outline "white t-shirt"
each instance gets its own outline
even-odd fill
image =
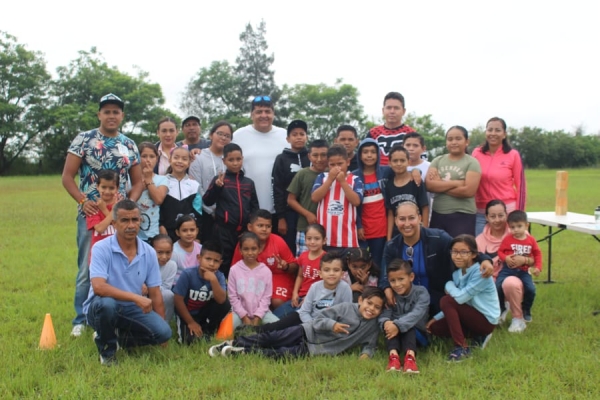
[[[259,202],[260,209],[265,209],[273,213],[275,212],[274,208],[271,181],[273,164],[277,155],[281,154],[284,148],[290,148],[290,144],[286,141],[287,133],[285,129],[273,126],[270,132],[265,133],[258,131],[252,125],[248,125],[239,129],[234,132],[232,142],[238,144],[242,149],[244,159],[243,166],[246,176],[254,181]]]

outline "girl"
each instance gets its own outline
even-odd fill
[[[177,128],[177,124],[175,120],[169,117],[163,117],[158,123],[157,134],[159,138],[159,142],[156,143],[157,149],[159,155],[157,164],[154,168],[154,172],[160,175],[165,175],[170,165],[170,154],[176,146],[176,139],[178,131]]]
[[[435,315],[427,324],[427,331],[434,335],[442,337],[452,337],[455,347],[448,357],[448,361],[461,361],[470,355],[470,350],[463,329],[483,348],[491,336],[491,334],[498,322],[500,314],[498,295],[492,277],[483,278],[477,261],[477,245],[474,237],[470,235],[460,235],[452,240],[450,252],[453,264],[458,268],[452,275],[452,280],[446,283],[445,288],[447,294],[440,301],[441,312]]]
[[[453,126],[446,132],[446,147],[450,153],[435,158],[431,163],[426,180],[428,190],[436,194],[434,198],[432,215],[430,223],[431,227],[445,230],[452,238],[461,234],[475,235],[475,215],[476,211],[475,196],[481,176],[481,169],[478,161],[466,153],[467,147],[469,143],[467,130],[461,126]]]
[[[422,218],[423,225],[427,228],[429,219],[429,209],[427,193],[424,183],[417,187],[417,185],[408,169],[409,152],[401,145],[394,145],[391,150],[389,156],[390,166],[394,174],[385,187],[385,197],[387,212],[387,240],[389,241],[394,236],[399,233],[395,227],[394,221],[395,209],[399,203],[407,201],[412,201],[419,207]]]
[[[174,286],[184,269],[198,266],[198,262],[197,257],[200,253],[202,247],[196,240],[198,232],[195,219],[189,215],[183,215],[177,219],[175,233],[179,239],[174,243],[173,248],[172,260],[176,262],[177,266],[177,272],[173,286]]]
[[[199,192],[202,197],[205,193],[214,177],[225,172],[225,167],[223,161],[223,147],[231,142],[233,127],[226,121],[218,121],[211,129],[209,135],[211,140],[211,144],[209,148],[202,151],[191,164],[189,170],[189,176],[199,182]],[[203,204],[201,241],[203,242],[213,238],[213,232],[215,205],[211,206]]]
[[[148,243],[150,239],[159,234],[159,224],[160,206],[166,197],[168,189],[168,178],[154,173],[154,169],[157,163],[159,153],[155,145],[149,142],[143,142],[138,145],[140,154],[142,170],[142,178],[145,189],[142,193],[138,201],[142,218],[142,222],[138,236]]]
[[[232,308],[234,329],[243,324],[247,326],[259,326],[262,322],[269,323],[279,320],[269,309],[272,291],[272,274],[270,269],[264,264],[257,260],[259,252],[259,239],[257,235],[251,232],[246,232],[240,236],[239,243],[242,259],[231,267],[227,288],[230,301]]]
[[[380,271],[379,267],[374,263],[368,250],[360,248],[351,248],[347,250],[345,261],[347,267],[347,271],[344,276],[344,279],[351,287],[353,295],[353,302],[357,302],[365,287],[369,286],[374,287],[378,286]]]
[[[165,310],[165,319],[168,323],[173,318],[174,312],[174,294],[172,290],[178,270],[177,263],[171,259],[173,251],[173,243],[168,235],[160,235],[160,234],[152,239],[152,245],[157,255],[162,282],[160,289],[163,299]],[[143,286],[142,292],[147,291],[147,287]]]
[[[171,165],[169,168],[167,176],[168,182],[168,193],[160,207],[160,233],[167,234],[171,237],[174,242],[178,240],[178,236],[175,233],[176,222],[182,215],[191,215],[195,220],[198,235],[200,231],[200,219],[202,212],[202,198],[198,193],[199,184],[196,180],[190,179],[186,172],[190,163],[190,154],[186,147],[177,147],[172,151],[170,159]]]
[[[484,213],[484,208],[489,201],[496,199],[502,200],[506,204],[507,212],[515,210],[525,210],[526,188],[524,170],[519,152],[511,147],[508,141],[505,121],[497,117],[489,119],[486,125],[486,140],[483,145],[474,149],[473,155],[479,162],[482,170],[481,179],[475,198],[477,210],[476,219],[476,235],[480,234],[483,230],[486,220]]]

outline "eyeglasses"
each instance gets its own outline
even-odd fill
[[[231,139],[231,135],[229,134],[217,131],[214,133],[221,138],[227,139]]]
[[[270,96],[258,96],[253,99],[253,103],[266,102],[271,102],[271,100]]]
[[[450,252],[451,256],[458,256],[465,257],[469,256],[473,252],[464,250],[458,251],[451,250]]]

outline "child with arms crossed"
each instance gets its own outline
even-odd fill
[[[116,171],[105,169],[98,172],[98,179],[97,188],[101,198],[96,200],[98,211],[94,214],[86,217],[87,229],[93,231],[90,249],[93,250],[93,246],[101,240],[114,234],[115,230],[112,223],[113,219],[112,207],[117,202],[118,198],[119,176]],[[90,261],[91,259],[91,251],[90,252]]]

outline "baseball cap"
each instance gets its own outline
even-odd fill
[[[306,132],[308,132],[307,122],[300,120],[294,120],[288,125],[287,130],[287,134],[289,135],[293,129],[297,128],[301,128]]]
[[[182,128],[189,120],[195,120],[200,126],[201,124],[199,117],[195,116],[187,116],[182,122],[181,124]]]
[[[119,97],[112,93],[110,93],[105,95],[100,99],[99,106],[99,111],[104,105],[109,104],[114,104],[120,107],[123,112],[124,108],[124,104],[123,100],[119,98]]]

